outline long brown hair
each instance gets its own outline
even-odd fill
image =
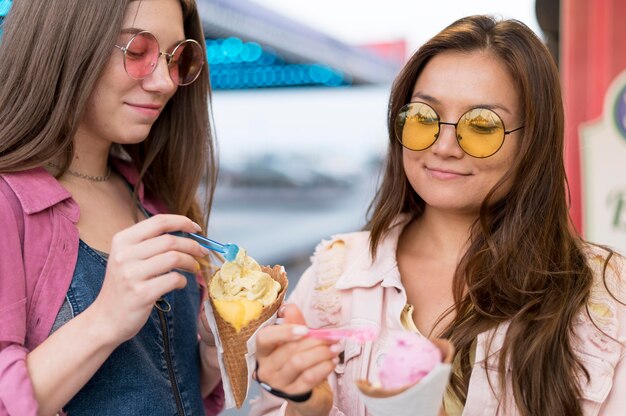
[[[87,1],[81,0],[25,0],[15,1],[3,25],[4,32],[0,47],[0,79],[4,80],[0,93],[0,172],[16,172],[36,167],[58,158],[64,161],[62,173],[68,168],[73,156],[72,140],[88,99],[114,48],[127,7],[132,0]],[[207,62],[201,74],[193,84],[178,88],[153,126],[146,140],[138,144],[118,146],[112,150],[129,158],[138,170],[147,192],[161,200],[171,212],[186,215],[203,226],[207,225],[217,170],[209,113],[210,91]],[[187,37],[197,40],[204,49],[205,41],[195,0],[180,0],[183,9],[184,29]],[[203,185],[203,204],[199,204],[197,190]]]
[[[479,334],[507,321],[509,325],[499,359],[498,369],[501,391],[505,391],[506,369],[511,369],[513,397],[522,415],[582,415],[578,374],[587,372],[574,355],[571,338],[573,318],[585,307],[592,283],[592,273],[585,260],[580,239],[573,230],[569,216],[563,153],[563,108],[558,71],[547,49],[536,35],[522,23],[515,20],[498,21],[488,16],[472,16],[456,21],[426,43],[413,55],[393,84],[388,110],[389,146],[386,166],[379,192],[370,207],[370,219],[366,227],[371,231],[370,247],[372,254],[396,217],[403,212],[416,219],[423,213],[425,203],[411,187],[404,173],[401,146],[395,138],[395,119],[401,107],[409,101],[416,81],[424,67],[431,58],[445,51],[485,51],[497,57],[506,65],[519,93],[524,125],[517,155],[517,164],[497,183],[484,200],[471,234],[469,247],[457,267],[453,281],[454,319],[440,336],[450,338],[456,348],[456,361],[460,364],[451,381],[452,392],[464,403],[466,399],[471,371],[470,351]],[[496,190],[512,177],[511,190],[502,198],[495,198]]]

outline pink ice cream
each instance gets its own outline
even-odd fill
[[[426,338],[414,333],[403,332],[398,334],[395,338],[392,346],[388,351],[382,362],[382,367],[379,374],[380,383],[384,389],[391,390],[400,388],[417,383],[424,377],[438,364],[442,362],[442,354],[439,348]]]

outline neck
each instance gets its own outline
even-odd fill
[[[69,168],[73,171],[92,176],[105,176],[109,170],[108,163],[111,143],[97,140],[89,140],[83,134],[77,133],[73,141],[74,153]]]
[[[476,219],[475,216],[455,214],[436,210],[426,207],[424,214],[406,227],[403,237],[406,243],[404,247],[409,250],[418,252],[431,258],[437,258],[444,262],[456,265],[468,247],[471,227]]]

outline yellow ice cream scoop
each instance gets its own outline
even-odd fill
[[[247,255],[246,251],[241,248],[233,262],[226,261],[211,280],[209,291],[216,309],[220,316],[238,331],[251,321],[259,317],[264,307],[271,305],[275,302],[281,289],[281,285],[268,274],[262,271],[260,265],[252,258]]]
[[[259,301],[251,301],[246,299],[230,300],[214,300],[214,305],[217,312],[223,319],[231,324],[235,329],[238,332],[250,322],[260,316],[263,306]]]

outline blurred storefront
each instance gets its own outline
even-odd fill
[[[609,245],[626,253],[626,48],[626,23],[626,0],[562,0],[560,6],[560,61],[566,114],[566,164],[571,195],[571,212],[574,223],[591,241]]]
[[[391,48],[365,48],[346,44],[314,28],[303,25],[249,0],[197,0],[207,40],[207,52],[211,69],[212,86],[216,89],[230,89],[299,86],[315,85],[329,87],[333,86],[388,83],[393,79],[404,57],[403,51],[400,59],[388,53]]]

